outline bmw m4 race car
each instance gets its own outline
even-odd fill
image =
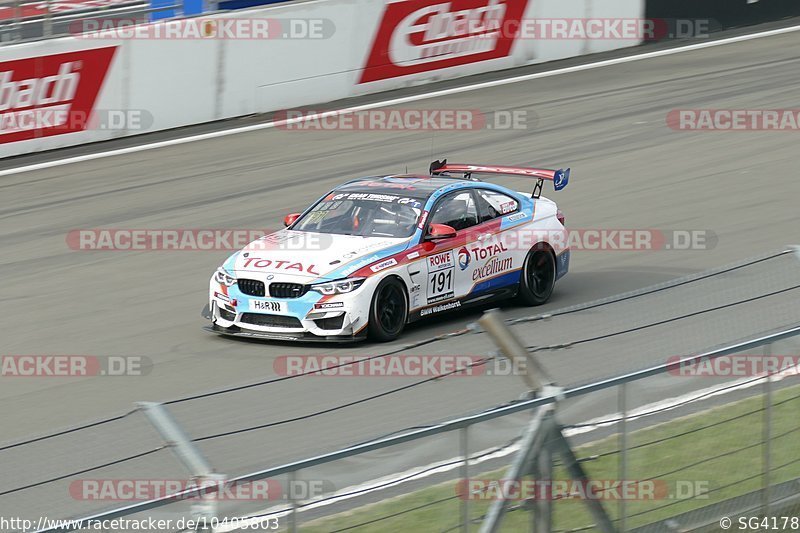
[[[541,196],[543,181],[551,181],[557,191],[567,186],[570,171],[511,167],[452,164],[443,161],[432,162],[429,175],[390,175],[352,180],[330,191],[302,213],[287,215],[283,222],[286,228],[257,240],[230,256],[211,278],[209,288],[209,311],[213,330],[219,334],[285,340],[354,340],[368,337],[382,342],[397,338],[409,322],[492,300],[516,297],[526,305],[541,305],[549,300],[556,281],[568,272],[569,256],[563,216],[553,201]],[[484,174],[530,177],[536,181],[532,193],[521,193],[476,178]]]

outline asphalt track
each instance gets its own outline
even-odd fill
[[[526,130],[453,132],[295,132],[271,129],[4,177],[0,182],[0,224],[4,354],[144,355],[154,362],[151,374],[142,377],[50,378],[3,378],[0,396],[5,444],[130,410],[136,401],[163,401],[271,377],[275,358],[287,354],[333,353],[369,355],[460,328],[479,317],[477,312],[457,314],[414,327],[396,344],[335,347],[247,342],[214,337],[201,331],[208,277],[229,252],[79,252],[67,247],[66,232],[80,228],[277,228],[285,213],[300,210],[327,188],[356,175],[425,170],[431,159],[573,168],[572,184],[556,197],[572,228],[637,228],[711,230],[718,237],[711,250],[573,252],[572,271],[539,313],[620,293],[782,249],[799,241],[797,212],[800,184],[795,178],[798,132],[677,132],[665,125],[667,112],[681,108],[794,108],[800,76],[800,33],[790,34],[423,101],[407,107],[434,109],[525,110],[537,118]],[[525,390],[519,377],[441,380],[310,419],[203,442],[200,446],[220,472],[239,474],[334,449],[366,439],[493,406],[519,396]],[[701,319],[681,330],[672,324],[642,331],[589,348],[543,355],[547,367],[563,385],[580,383],[657,363],[683,350],[700,349],[778,325],[797,322],[796,294],[788,292],[705,322]],[[291,418],[361,399],[420,379],[368,378],[303,378],[174,406],[175,415],[195,437]],[[60,438],[0,452],[0,492],[118,459],[160,445],[156,435],[138,414],[124,420]],[[597,310],[588,319],[517,327],[531,344],[561,342],[744,299],[792,285],[797,279],[788,256],[778,265],[720,287],[712,283],[685,289],[672,299],[629,307],[615,315]],[[71,479],[0,496],[0,516],[66,516],[114,504],[73,501],[66,490]],[[186,477],[168,451],[77,478],[179,478]],[[492,347],[485,335],[466,335],[414,350],[409,353],[484,355]],[[529,315],[531,310],[511,306],[503,309],[510,318]],[[527,190],[529,182],[505,182]]]

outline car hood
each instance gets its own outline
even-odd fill
[[[225,265],[227,270],[237,276],[246,273],[272,274],[275,280],[281,277],[291,277],[294,281],[305,283],[319,279],[337,279],[345,277],[361,267],[403,250],[409,246],[411,238],[366,237],[282,230],[255,240],[229,258]]]

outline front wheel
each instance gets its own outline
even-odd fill
[[[553,253],[545,247],[537,246],[530,250],[524,264],[520,284],[519,299],[525,304],[531,306],[542,305],[548,301],[553,291],[556,275],[556,265]]]
[[[389,277],[380,282],[374,292],[370,308],[368,331],[370,338],[377,341],[384,342],[396,339],[404,329],[408,315],[408,300],[404,285],[397,278]]]

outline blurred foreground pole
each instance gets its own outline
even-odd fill
[[[518,483],[526,476],[533,476],[536,489],[531,503],[534,510],[531,525],[534,533],[551,533],[553,529],[552,455],[555,451],[559,454],[566,469],[572,479],[587,486],[589,479],[571,448],[555,418],[555,403],[562,398],[563,390],[556,385],[539,362],[506,325],[498,311],[490,310],[477,321],[499,348],[502,355],[512,361],[512,368],[524,368],[523,379],[535,397],[551,397],[555,402],[536,408],[530,423],[523,433],[519,451],[501,482],[501,496],[492,502],[481,527],[481,533],[497,533],[508,506],[508,494],[502,483]],[[593,498],[587,498],[585,502],[595,522],[595,528],[603,533],[615,533],[614,528],[601,502]]]
[[[225,476],[215,473],[206,459],[163,405],[158,403],[148,402],[137,402],[144,414],[192,477],[198,487],[210,487],[210,489],[201,493],[198,502],[192,506],[193,517],[204,526],[196,530],[213,531],[212,520],[217,517],[217,491],[225,484]]]

